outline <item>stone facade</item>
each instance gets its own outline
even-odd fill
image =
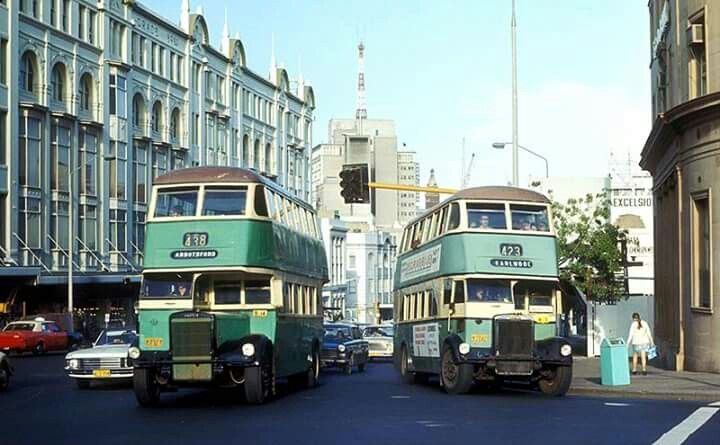
[[[655,287],[655,337],[658,344],[662,363],[671,369],[720,372],[720,282],[717,278],[720,264],[720,207],[714,194],[720,187],[720,72],[720,53],[716,50],[720,45],[720,1],[689,0],[681,2],[654,0],[649,2],[651,26],[651,62],[654,124],[642,152],[641,166],[653,175]]]

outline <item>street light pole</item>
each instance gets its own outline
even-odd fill
[[[68,281],[67,288],[68,309],[70,321],[69,332],[74,332],[74,321],[73,312],[74,308],[73,293],[73,276],[74,240],[73,207],[74,204],[73,189],[74,172],[83,166],[81,165],[74,169],[70,169],[68,190],[69,194],[68,219],[68,273],[67,277]]]
[[[518,144],[518,148],[523,150],[539,158],[544,161],[545,165],[546,178],[549,177],[549,164],[547,158],[532,150],[526,147],[519,145]],[[505,146],[512,144],[509,142],[496,142],[492,144],[493,148],[500,149],[504,149]]]
[[[512,0],[512,14],[511,23],[512,45],[512,143],[513,147],[512,154],[512,159],[513,163],[512,168],[512,184],[517,187],[519,183],[518,152],[518,115],[517,82],[517,61],[516,34],[517,30],[515,10],[515,0]]]

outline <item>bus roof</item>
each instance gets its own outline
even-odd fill
[[[235,167],[209,166],[196,167],[173,170],[166,174],[155,178],[153,182],[153,186],[189,184],[218,184],[241,183],[255,183],[263,185],[277,193],[281,194],[309,210],[314,211],[311,205],[300,198],[292,195],[282,187],[272,180],[263,176],[255,170]]]
[[[256,172],[251,170],[241,168],[229,167],[221,167],[208,166],[204,167],[196,167],[173,170],[166,174],[158,177],[153,181],[154,185],[169,185],[191,183],[235,183],[239,182],[264,183],[268,181]]]
[[[448,201],[461,199],[476,200],[489,200],[512,201],[533,202],[547,204],[551,202],[547,197],[540,193],[530,190],[521,188],[506,186],[482,186],[460,190],[449,198]]]

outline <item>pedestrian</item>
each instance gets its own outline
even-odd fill
[[[627,340],[627,344],[632,347],[633,353],[633,361],[632,374],[637,375],[637,369],[638,355],[641,359],[642,371],[642,375],[647,375],[647,353],[651,346],[654,346],[654,342],[652,336],[649,326],[646,321],[641,320],[639,313],[633,313],[632,318],[633,320],[631,324]]]

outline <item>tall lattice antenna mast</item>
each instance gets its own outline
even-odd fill
[[[365,76],[364,78],[365,70],[365,47],[362,41],[358,44],[358,77],[357,92],[356,115],[357,120],[367,119],[367,114],[365,90]]]

